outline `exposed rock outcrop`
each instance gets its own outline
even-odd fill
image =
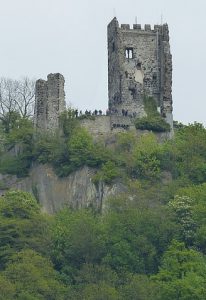
[[[42,206],[43,210],[52,214],[67,206],[70,206],[76,208],[93,206],[98,209],[101,209],[103,204],[108,197],[125,191],[125,187],[118,181],[110,186],[101,182],[97,185],[93,184],[92,178],[95,174],[95,170],[87,167],[86,166],[74,172],[67,177],[63,178],[59,178],[54,172],[51,166],[47,165],[37,165],[32,168],[28,177],[21,179],[16,178],[16,176],[0,175],[0,181],[2,186],[0,186],[0,195],[4,194],[7,188],[24,190],[33,194]]]

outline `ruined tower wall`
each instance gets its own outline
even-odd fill
[[[34,125],[36,128],[40,128],[44,129],[46,127],[47,117],[47,103],[48,95],[47,86],[47,82],[44,80],[40,79],[36,81],[35,92],[35,100],[34,119]]]
[[[157,105],[163,116],[172,126],[172,97],[171,93],[172,81],[172,58],[170,53],[169,34],[167,23],[161,26],[155,25],[153,31],[150,25],[145,25],[143,30],[139,24],[134,24],[132,30],[128,24],[124,24],[120,27],[115,17],[108,26],[108,79],[109,101],[109,107],[112,111],[116,109],[120,114],[122,109],[127,110],[129,114],[134,114],[140,117],[145,115],[143,100],[144,95],[152,96],[156,101]]]
[[[164,115],[167,121],[170,125],[173,121],[172,110],[172,56],[170,52],[169,37],[169,30],[167,24],[164,24],[162,28],[162,58],[161,56],[162,62],[162,71],[163,75],[162,84],[162,92],[161,111],[162,115]]]
[[[66,107],[65,102],[65,98],[64,85],[65,81],[63,75],[59,74],[50,74],[49,73],[47,82],[48,90],[48,101],[47,108],[48,106],[47,121],[48,119],[47,129],[51,130],[55,128],[58,128],[59,124],[59,115],[64,111]]]
[[[47,77],[47,82],[41,79],[37,80],[35,90],[35,116],[34,121],[35,127],[41,130],[46,130],[55,131],[59,126],[59,117],[62,112],[66,109],[65,99],[64,84],[64,78],[61,74],[57,73],[55,74],[49,74]]]

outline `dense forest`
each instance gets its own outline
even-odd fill
[[[110,185],[117,180],[123,182],[128,192],[109,198],[100,211],[93,207],[75,210],[69,207],[52,216],[43,213],[37,199],[25,192],[8,190],[0,199],[0,299],[5,300],[17,299],[22,300],[65,299],[106,300],[120,299],[129,300],[202,300],[206,298],[206,130],[203,125],[196,123],[185,126],[176,122],[174,138],[160,143],[155,134],[149,131],[138,138],[133,132],[116,133],[116,144],[106,145],[103,140],[95,141],[87,131],[79,126],[78,118],[74,118],[70,109],[61,116],[62,133],[49,135],[34,132],[31,121],[17,113],[11,113],[1,123],[0,174],[16,174],[19,178],[27,175],[33,163],[51,163],[58,176],[63,177],[85,165],[96,169],[96,174],[93,179],[94,183],[100,180]],[[0,188],[5,188],[0,181]]]

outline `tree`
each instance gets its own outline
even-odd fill
[[[33,116],[34,108],[35,85],[35,81],[30,79],[26,77],[21,80],[15,80],[8,78],[1,77],[0,80],[0,119],[3,123],[3,124],[8,132],[13,123],[14,117],[16,121],[18,115],[24,118],[27,118]]]
[[[191,198],[187,196],[182,196],[176,195],[173,200],[169,201],[169,205],[175,213],[177,223],[181,225],[181,237],[186,244],[187,242],[187,245],[191,245],[194,241],[194,239],[196,228],[196,224],[194,219],[192,215],[192,208],[194,205],[194,200]]]
[[[83,209],[78,211],[64,210],[56,215],[56,221],[53,227],[53,260],[57,268],[61,273],[65,275],[65,280],[70,282],[72,281],[76,271],[84,264],[90,264],[99,263],[104,252],[105,251],[103,229],[98,219],[92,212],[88,210]]]
[[[43,299],[54,300],[58,299],[60,300],[65,299],[64,296],[66,290],[64,286],[59,282],[57,273],[54,269],[51,262],[46,258],[34,251],[29,249],[26,249],[12,256],[10,263],[7,266],[4,272],[2,272],[6,279],[8,280],[15,286],[16,290],[17,299]]]
[[[134,148],[133,151],[132,156],[132,160],[131,173],[135,176],[142,178],[151,180],[158,179],[160,174],[160,162],[158,156],[160,152],[161,147],[157,141],[157,140],[154,134],[147,134],[140,137],[138,142]]]
[[[49,253],[50,240],[49,227],[50,221],[49,217],[47,217],[40,212],[40,208],[35,199],[28,193],[20,191],[11,191],[6,193],[4,197],[0,197],[0,268],[3,269],[10,259],[13,254],[26,248],[31,248],[42,253]]]
[[[177,131],[174,139],[167,143],[167,149],[165,153],[166,157],[170,160],[165,161],[166,167],[170,172],[171,170],[175,178],[179,177],[184,178],[190,181],[190,183],[197,184],[205,182],[206,178],[206,130],[203,125],[195,122],[196,123],[185,126]]]
[[[126,271],[132,273],[147,274],[154,273],[157,269],[158,264],[161,256],[171,239],[175,231],[175,227],[167,210],[162,206],[153,203],[153,206],[149,207],[147,203],[142,203],[138,197],[132,200],[127,194],[116,199],[111,199],[109,204],[110,208],[103,218],[103,221],[105,225],[106,249],[106,254],[102,261],[117,272]]]
[[[170,300],[204,300],[206,297],[206,290],[205,286],[206,274],[206,261],[202,254],[196,251],[185,247],[184,243],[176,241],[173,241],[167,251],[163,254],[162,264],[158,274],[151,277],[152,281],[156,282],[156,295],[153,299]]]

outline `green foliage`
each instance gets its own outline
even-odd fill
[[[155,132],[166,132],[170,131],[170,125],[160,116],[146,116],[135,120],[135,125],[136,129],[145,130],[151,130]]]
[[[176,198],[189,200],[189,204],[187,200],[185,206],[185,201],[180,201],[180,207],[175,215],[179,217],[175,220],[181,225],[182,230],[180,231],[183,233],[189,234],[190,238],[189,240],[183,239],[187,244],[195,246],[205,254],[206,252],[206,237],[205,233],[206,227],[206,183],[199,185],[194,185],[183,188],[178,189],[177,192],[179,196],[176,196]],[[183,234],[182,238],[185,236]]]
[[[68,150],[71,164],[72,164],[77,167],[80,167],[88,163],[89,164],[93,159],[92,155],[94,151],[94,145],[92,137],[84,128],[75,131],[68,143]]]
[[[60,213],[56,216],[56,221],[55,225],[53,229],[53,258],[58,269],[64,274],[67,281],[72,281],[75,274],[74,270],[75,266],[79,268],[82,264],[87,263],[95,263],[99,262],[101,257],[105,250],[104,246],[104,242],[102,230],[102,226],[90,211],[82,210],[75,212],[69,210],[65,210]]]
[[[12,300],[16,298],[14,298],[15,294],[15,287],[10,281],[5,278],[6,277],[0,274],[0,300]]]
[[[97,204],[103,208],[103,213],[88,209],[66,209],[53,216],[43,214],[38,204],[29,194],[18,191],[10,191],[0,198],[0,299],[34,300],[39,299],[110,299],[171,300],[175,299],[188,300],[202,300],[206,298],[206,264],[205,260],[206,246],[206,130],[201,124],[195,123],[188,126],[177,124],[175,137],[171,140],[159,143],[154,134],[150,133],[137,137],[135,132],[118,133],[115,137],[115,143],[106,146],[103,142],[97,141],[84,129],[78,126],[78,118],[74,118],[74,111],[69,110],[61,116],[62,134],[33,134],[32,123],[28,120],[17,117],[8,129],[1,124],[0,172],[23,176],[27,174],[32,161],[52,164],[58,176],[66,176],[85,165],[97,169],[93,180],[95,184],[101,181],[109,185],[118,177],[127,188],[127,192],[111,198],[106,202]],[[147,98],[145,105],[146,111],[151,118],[158,118],[155,102]],[[78,208],[83,203],[77,203]],[[4,189],[3,180],[1,184]]]
[[[102,282],[103,283],[95,284],[88,284],[84,289],[82,292],[81,296],[86,300],[118,300],[119,298],[119,296],[117,290],[109,285]]]
[[[170,247],[165,253],[163,257],[162,264],[158,274],[152,278],[159,286],[155,300],[156,299],[169,300],[177,299],[184,300],[182,299],[192,300],[196,299],[201,300],[205,299],[206,295],[205,281],[206,277],[206,262],[204,257],[198,252],[194,250],[185,248],[184,243],[173,241]]]
[[[138,273],[142,274],[147,273],[153,273],[157,267],[157,261],[160,259],[161,255],[175,231],[175,226],[173,225],[166,209],[159,205],[157,207],[149,208],[146,203],[139,201],[141,200],[135,197],[132,201],[123,196],[122,197],[110,200],[108,214],[105,215],[104,220],[106,228],[107,246],[106,256],[103,259],[104,263],[108,264],[114,269],[119,272],[122,270],[134,273]]]
[[[105,162],[107,162],[111,157],[109,149],[106,149],[105,146],[100,143],[95,143],[92,137],[85,128],[76,128],[73,132],[66,144],[64,151],[62,151],[62,155],[55,159],[53,163],[58,175],[61,176],[67,176],[72,172],[86,165],[92,167],[97,167],[101,166]]]
[[[192,216],[192,207],[194,203],[194,200],[187,196],[182,196],[176,195],[173,200],[171,200],[169,204],[171,207],[175,212],[176,216],[176,220],[181,226],[181,230],[182,240],[186,242],[187,244],[191,244],[194,238],[195,231],[196,229],[196,224]]]
[[[79,124],[77,118],[75,118],[75,110],[71,108],[69,108],[61,114],[60,119],[60,125],[63,131],[64,135],[68,138],[71,136],[75,128],[78,127]]]
[[[135,125],[136,129],[147,130],[151,130],[155,132],[165,132],[170,131],[170,126],[160,115],[157,110],[157,106],[154,98],[145,96],[144,101],[144,107],[147,114],[148,115],[139,119],[138,117],[135,121]]]
[[[149,279],[146,275],[131,275],[127,277],[128,282],[124,285],[122,286],[121,291],[122,299],[133,300],[153,300],[153,293],[154,285]]]
[[[155,99],[152,97],[146,96],[145,94],[144,99],[144,108],[147,114],[147,115],[154,116],[159,115],[158,111],[157,110],[157,105]]]
[[[33,149],[33,155],[35,159],[36,160],[40,163],[53,163],[61,157],[65,152],[65,147],[63,138],[60,137],[59,134],[45,133],[40,133],[36,136],[35,137],[35,141]]]
[[[168,168],[173,174],[175,178],[180,177],[185,178],[190,181],[190,183],[196,184],[203,183],[206,179],[206,130],[202,125],[198,123],[194,123],[184,127],[176,132],[175,138],[169,142],[165,144],[165,157],[167,157],[163,166],[164,168]]]
[[[59,282],[57,274],[54,269],[50,261],[39,254],[32,250],[24,250],[13,256],[10,262],[3,273],[6,278],[14,285],[16,292],[16,299],[47,299],[49,300],[64,299],[65,287]]]
[[[110,161],[109,161],[102,165],[101,169],[93,176],[93,182],[96,183],[100,181],[102,181],[108,184],[111,184],[113,180],[119,176],[120,176],[120,171],[117,167],[114,162]]]
[[[35,215],[37,215],[40,211],[40,209],[35,199],[28,193],[21,191],[8,191],[4,196],[0,198],[0,213],[3,217],[10,218],[17,218],[28,219]]]
[[[90,283],[95,284],[99,283],[100,282],[104,282],[111,286],[115,286],[117,284],[118,278],[118,277],[115,271],[108,266],[102,265],[104,264],[99,265],[89,264],[84,264],[78,273],[75,279],[78,284],[83,284],[85,285]]]
[[[19,177],[23,177],[27,175],[33,159],[32,155],[33,147],[32,139],[33,133],[33,127],[30,119],[18,117],[12,127],[10,127],[7,133],[4,138],[4,150],[0,158],[0,172],[4,174],[11,174],[16,175]]]
[[[160,152],[161,147],[159,143],[157,142],[156,137],[152,134],[148,134],[140,137],[138,142],[134,148],[133,150],[132,157],[132,166],[131,171],[133,175],[141,178],[150,179],[158,179],[160,174],[160,162],[158,156]]]
[[[17,191],[9,191],[4,196],[0,198],[0,268],[4,268],[9,261],[10,257],[17,251],[30,247],[42,253],[49,252],[49,236],[50,238],[49,229],[49,218],[43,215],[41,215],[40,210],[35,200],[28,193]]]
[[[32,122],[30,119],[26,118],[18,118],[18,121],[17,119],[15,125],[12,129],[7,136],[7,143],[10,147],[16,144],[20,143],[27,144],[31,143],[34,131]]]
[[[17,177],[23,177],[28,175],[28,171],[31,165],[31,162],[29,158],[26,154],[24,155],[23,153],[16,156],[11,155],[9,154],[5,154],[1,156],[0,161],[0,171],[2,174],[6,174],[17,175]]]
[[[4,117],[2,119],[1,117],[1,122],[3,129],[4,132],[7,133],[8,133],[15,128],[16,128],[16,127],[18,123],[21,118],[20,114],[16,111],[11,111],[7,113],[6,113]]]

